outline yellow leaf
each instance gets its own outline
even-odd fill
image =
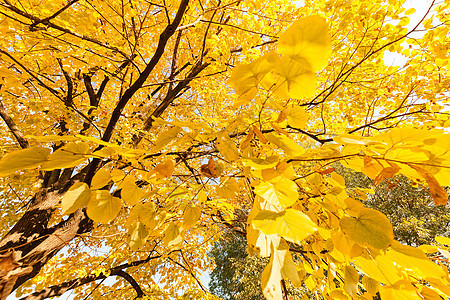
[[[266,135],[267,140],[278,147],[284,150],[286,154],[290,155],[291,156],[298,156],[304,153],[305,152],[304,148],[292,141],[291,139],[284,135],[278,135],[270,133]]]
[[[181,230],[179,226],[172,222],[169,224],[164,232],[164,236],[163,241],[169,248],[173,248],[182,243],[183,239],[182,235],[181,234]]]
[[[47,161],[41,165],[43,170],[48,170],[68,168],[74,167],[78,165],[86,160],[85,154],[87,154],[89,149],[88,145],[84,143],[79,142],[77,143],[70,143],[61,148],[57,150],[49,156]]]
[[[439,236],[435,237],[435,239],[439,244],[446,245],[450,246],[450,238],[442,236]]]
[[[173,161],[170,159],[169,159],[164,162],[157,165],[154,169],[156,171],[163,177],[168,177],[172,176],[175,166]]]
[[[111,172],[105,168],[102,168],[96,172],[92,179],[91,184],[91,189],[99,189],[103,187],[108,184],[111,180],[112,179]]]
[[[239,152],[236,146],[231,138],[230,138],[226,135],[222,135],[217,139],[216,144],[216,146],[219,151],[224,157],[226,160],[231,161],[237,160],[239,157]]]
[[[346,265],[344,268],[344,281],[345,279],[344,286],[344,290],[351,296],[356,295],[357,291],[357,287],[359,280],[359,275],[356,269],[350,265]]]
[[[362,279],[362,283],[367,291],[370,295],[375,296],[379,289],[379,282],[371,278],[366,275],[364,275]]]
[[[183,218],[183,229],[187,230],[190,228],[200,219],[201,215],[201,210],[199,207],[193,206],[187,206],[184,211]]]
[[[373,184],[376,185],[380,184],[384,179],[388,178],[392,178],[400,169],[396,164],[391,163],[391,165],[392,166],[383,168],[381,172],[375,177]]]
[[[405,15],[409,15],[413,14],[416,10],[415,8],[410,8],[404,12]]]
[[[264,88],[273,93],[282,99],[295,98],[300,99],[314,96],[315,90],[315,74],[311,69],[309,64],[305,62],[301,63],[290,59],[286,57],[282,57],[273,69],[271,73],[269,73],[263,78],[262,85]]]
[[[234,178],[230,177],[226,177],[219,186],[216,187],[216,191],[219,196],[227,199],[231,199],[235,198],[237,194],[240,190],[240,188],[238,184]]]
[[[381,254],[376,256],[369,254],[364,253],[364,256],[358,256],[354,258],[354,263],[359,266],[362,271],[370,277],[384,284],[393,284],[398,281],[402,279],[397,269],[394,264],[394,262],[387,257]]]
[[[120,198],[115,197],[111,196],[109,192],[105,190],[98,190],[91,193],[91,197],[87,206],[87,215],[93,220],[102,224],[106,224],[113,220],[117,215],[122,207],[122,203]]]
[[[304,108],[299,106],[294,106],[289,109],[288,116],[288,123],[291,127],[296,128],[302,129],[305,127],[308,120],[308,114]]]
[[[36,147],[20,150],[6,154],[0,161],[0,176],[6,176],[13,172],[24,169],[34,168],[46,161],[50,153],[50,149],[46,148]]]
[[[281,267],[278,260],[275,260],[275,255],[273,252],[268,264],[263,271],[261,277],[261,286],[265,297],[270,300],[272,299],[276,300],[277,299],[282,299],[281,280],[282,279],[281,272]]]
[[[138,249],[144,245],[149,234],[148,230],[145,227],[141,222],[135,222],[131,227],[129,231],[129,241],[130,248],[134,251],[138,250]]]
[[[238,95],[245,95],[245,102],[241,100],[242,104],[251,100],[256,94],[258,85],[262,79],[273,67],[273,61],[277,58],[277,54],[272,52],[267,54],[262,57],[255,60],[252,63],[239,65],[235,67],[230,78],[229,83],[235,90]]]
[[[68,190],[61,199],[62,212],[65,214],[69,214],[75,212],[77,209],[85,207],[88,203],[90,198],[90,194],[91,192],[87,184],[82,182],[78,182],[73,185]]]
[[[420,295],[424,298],[422,299],[431,300],[442,300],[442,298],[437,292],[432,289],[425,286],[421,286]]]
[[[394,299],[415,300],[423,300],[416,292],[416,288],[408,281],[404,280],[399,282],[394,285],[384,285],[380,286],[379,291],[382,299]]]
[[[153,149],[154,153],[159,151],[169,144],[171,141],[175,139],[181,130],[181,128],[177,126],[175,126],[170,129],[158,135],[157,139],[156,139],[154,148]]]
[[[305,58],[310,65],[311,65],[314,72],[318,71],[325,67],[329,58],[331,55],[331,37],[328,31],[328,27],[325,19],[319,16],[308,16],[295,22],[280,36],[278,46],[278,52],[286,55],[295,60],[300,61]]]
[[[252,222],[253,226],[267,235],[273,234],[277,234],[289,241],[299,244],[309,235],[317,231],[317,226],[308,216],[297,210],[293,209],[288,209],[280,213],[264,210],[257,214]]]
[[[275,205],[280,205],[286,207],[293,205],[297,201],[298,197],[297,185],[291,180],[284,178],[277,178],[270,182],[261,182],[259,185],[255,187],[254,192],[266,200]]]
[[[130,205],[134,205],[138,203],[142,198],[144,194],[144,191],[138,187],[135,183],[135,179],[131,176],[127,176],[121,185],[122,190],[121,191],[121,197],[126,203]]]
[[[341,230],[354,241],[362,247],[370,246],[376,249],[386,249],[393,241],[393,231],[391,223],[384,214],[376,210],[365,208],[354,213],[355,218],[343,217],[340,221]]]
[[[139,203],[136,204],[132,209],[129,216],[128,223],[130,224],[136,220],[143,223],[146,227],[147,229],[152,230],[158,226],[159,220],[157,220],[157,215],[155,205],[151,202],[146,202],[145,204]]]
[[[242,159],[242,161],[245,166],[249,166],[257,170],[258,170],[275,167],[278,163],[278,156],[271,156],[264,159],[260,158],[256,158]]]
[[[419,276],[423,278],[432,277],[445,277],[446,273],[440,268],[440,266],[430,261],[423,251],[419,249],[409,246],[401,244],[395,241],[392,246],[392,249],[387,252],[386,256],[400,266],[404,268],[409,269],[416,273]]]

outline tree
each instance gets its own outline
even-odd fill
[[[184,294],[188,297],[207,297],[198,275],[211,266],[205,255],[224,227],[233,230],[234,211],[249,210],[245,231],[251,252],[270,259],[262,274],[262,291],[268,299],[282,299],[282,278],[297,286],[304,285],[319,297],[342,298],[379,293],[383,299],[448,295],[449,274],[444,264],[450,242],[443,237],[435,237],[436,244],[416,248],[395,243],[391,224],[383,213],[366,207],[347,193],[344,181],[329,165],[337,162],[367,175],[377,184],[398,173],[428,186],[435,206],[446,205],[448,196],[442,186],[450,185],[447,99],[448,75],[448,3],[432,4],[417,25],[407,28],[410,13],[399,1],[306,1],[302,7],[297,1],[157,1],[139,0],[94,2],[90,0],[50,1],[0,0],[0,102],[1,129],[0,192],[3,199],[1,225],[3,237],[0,243],[0,300],[15,291],[23,299],[41,299],[76,289],[77,297],[105,299],[143,297],[165,299]],[[385,66],[383,56],[386,51],[403,55],[406,61],[403,66]],[[119,279],[111,286],[100,284],[111,275]],[[290,253],[297,253],[301,259],[295,261]]]

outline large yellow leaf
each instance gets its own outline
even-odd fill
[[[109,191],[103,190],[98,190],[91,193],[91,197],[87,206],[87,214],[93,221],[101,223],[106,224],[113,220],[117,215],[122,207],[122,203],[120,198],[114,197],[110,195]]]
[[[300,244],[308,235],[314,233],[318,229],[315,223],[305,214],[295,209],[287,209],[286,211],[278,213],[270,211],[264,210],[257,214],[252,222],[253,226],[258,229],[266,235],[277,234],[289,241]]]
[[[362,247],[365,247],[369,246],[376,249],[386,249],[393,241],[393,231],[391,223],[384,214],[376,210],[367,208],[363,208],[358,211],[351,211],[354,217],[343,217],[340,221],[340,225],[342,230],[349,238]]]
[[[400,281],[394,285],[386,285],[380,286],[379,290],[381,299],[391,299],[414,300],[422,300],[422,298],[417,294],[416,289],[409,281],[404,280]]]
[[[173,140],[175,139],[181,130],[181,128],[177,126],[174,126],[168,130],[163,132],[159,134],[155,142],[155,147],[154,145],[153,151],[157,152],[164,148],[166,146]]]
[[[201,210],[199,207],[193,206],[187,206],[184,211],[183,218],[183,229],[187,230],[195,224],[200,218],[201,214]]]
[[[305,152],[304,148],[299,145],[293,141],[288,137],[284,135],[273,134],[271,133],[266,135],[265,135],[268,141],[285,151],[285,153],[291,156],[298,156],[304,153]]]
[[[277,54],[271,52],[259,58],[248,64],[239,65],[235,67],[230,78],[229,83],[235,90],[238,95],[244,95],[252,91],[251,96],[252,97],[256,94],[258,85],[262,79],[273,67],[273,63],[277,58]],[[250,94],[246,96],[250,98]]]
[[[87,184],[82,182],[78,182],[73,185],[68,190],[61,199],[62,212],[65,214],[69,214],[75,212],[77,209],[85,207],[89,201],[91,192]]]
[[[406,245],[402,245],[398,242],[394,242],[391,249],[386,253],[386,257],[387,257],[399,265],[407,269],[411,270],[419,276],[423,278],[432,277],[444,277],[447,275],[440,266],[430,261],[423,251],[419,249]]]
[[[129,231],[129,242],[130,248],[134,251],[138,250],[140,247],[144,245],[149,234],[148,230],[145,227],[141,222],[135,222],[131,227]]]
[[[374,279],[373,279],[366,275],[364,275],[362,279],[362,283],[367,291],[370,295],[375,296],[379,289],[380,284],[379,283],[379,282]]]
[[[171,221],[164,232],[164,236],[163,241],[169,248],[175,247],[182,243],[183,239],[183,237],[181,233],[181,228],[177,225]]]
[[[289,109],[288,115],[287,117],[288,121],[288,125],[289,125],[294,128],[297,128],[304,129],[308,120],[308,114],[304,108],[300,106],[295,105]]]
[[[134,205],[138,203],[139,200],[141,200],[144,194],[144,191],[135,184],[135,178],[131,176],[127,176],[123,182],[120,186],[122,188],[121,193],[121,197],[126,203],[130,205]]]
[[[356,295],[357,291],[357,287],[359,280],[359,275],[357,271],[354,267],[350,265],[346,265],[344,268],[344,289],[346,293],[353,297],[353,295]]]
[[[297,201],[298,197],[297,185],[291,180],[284,178],[278,178],[268,182],[263,181],[259,185],[255,187],[254,192],[266,200],[275,205],[280,205],[286,207],[293,205]]]
[[[315,75],[310,66],[306,61],[300,62],[290,59],[287,57],[282,57],[274,67],[272,71],[265,76],[262,81],[262,86],[267,90],[276,95],[282,99],[295,98],[299,99],[313,96],[315,92]]]
[[[159,225],[159,221],[161,221],[157,218],[157,214],[155,204],[151,202],[147,202],[143,204],[142,203],[138,203],[132,208],[128,221],[129,224],[137,220],[143,223],[149,230],[153,230],[154,229]]]
[[[112,178],[110,170],[105,168],[102,168],[96,172],[91,181],[91,188],[94,189],[99,189],[103,187],[108,184],[111,180]]]
[[[241,160],[245,166],[249,166],[257,170],[258,170],[275,167],[278,163],[279,161],[278,156],[270,156],[266,158],[253,158],[243,159]]]
[[[220,153],[224,156],[226,160],[233,161],[238,159],[239,157],[239,152],[237,148],[232,139],[225,135],[221,135],[217,140],[216,142],[216,146]]]
[[[392,260],[385,256],[381,254],[375,256],[375,255],[364,253],[364,255],[355,257],[354,262],[362,271],[370,277],[384,284],[393,284],[402,279],[399,273]]]
[[[36,147],[20,150],[6,154],[0,161],[0,176],[6,176],[13,172],[24,169],[34,168],[40,165],[47,160],[50,153],[50,149],[46,148]]]
[[[75,143],[70,143],[61,148],[57,150],[49,156],[47,161],[41,165],[43,170],[48,170],[68,168],[74,167],[85,161],[88,158],[84,155],[88,153],[89,147],[87,144],[79,142],[73,142]]]
[[[314,72],[318,71],[325,67],[331,54],[331,39],[325,19],[319,16],[308,16],[295,22],[280,36],[278,46],[278,52],[287,55],[292,59],[301,61],[302,59],[306,59],[311,66]]]
[[[282,299],[281,280],[282,280],[281,271],[281,265],[279,264],[279,260],[275,260],[275,253],[272,253],[271,257],[268,264],[263,271],[261,277],[261,285],[263,292],[264,296],[269,300],[273,300]]]

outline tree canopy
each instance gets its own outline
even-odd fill
[[[70,0],[58,1],[26,0],[0,0],[0,115],[4,122],[0,128],[0,194],[2,198],[0,254],[0,300],[14,292],[23,299],[44,299],[73,289],[77,299],[130,299],[209,298],[208,292],[199,277],[212,266],[206,255],[212,243],[220,238],[225,228],[246,235],[248,254],[270,259],[261,276],[263,295],[268,299],[287,299],[286,285],[305,288],[318,298],[346,299],[378,295],[383,299],[435,299],[450,297],[448,267],[450,238],[438,235],[426,245],[407,245],[395,239],[393,228],[385,214],[363,204],[332,166],[337,163],[368,176],[375,186],[399,174],[428,187],[430,208],[448,204],[445,186],[450,186],[450,147],[448,101],[449,2],[431,3],[423,13],[404,8],[403,1],[285,0],[262,1],[186,0]],[[386,53],[400,58],[400,65],[393,65],[385,59]],[[113,284],[101,284],[108,277],[118,278]],[[417,23],[409,24],[412,15],[420,15]],[[244,228],[234,226],[236,220],[247,223]]]

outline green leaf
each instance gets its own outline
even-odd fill
[[[24,169],[28,169],[37,167],[47,160],[51,150],[47,148],[37,147],[33,147],[31,148],[25,149],[12,152],[5,155],[0,161],[0,176],[6,176],[13,172]]]
[[[278,213],[270,211],[264,210],[258,213],[252,222],[253,226],[267,235],[273,234],[277,234],[289,241],[299,244],[309,235],[313,233],[318,229],[315,223],[305,214],[295,209],[287,209],[286,211]]]
[[[325,67],[331,54],[331,37],[328,31],[328,27],[325,19],[319,16],[308,16],[295,22],[282,34],[280,36],[278,43],[278,52],[286,55],[292,59],[297,61],[301,61],[304,59],[310,64],[314,72],[318,71]]]
[[[369,246],[376,249],[387,249],[389,245],[393,242],[393,231],[391,223],[383,213],[369,208],[364,208],[360,210],[352,212],[356,218],[344,217],[340,220],[340,225],[343,232],[353,241],[363,247]]]
[[[87,154],[89,149],[88,145],[84,143],[70,143],[57,150],[49,156],[47,161],[41,165],[43,170],[48,170],[68,168],[74,167],[78,165],[86,160],[85,154]]]
[[[255,187],[254,191],[255,193],[271,203],[276,205],[280,205],[286,207],[293,205],[297,201],[298,197],[297,185],[291,180],[284,178],[278,178],[268,182],[263,181],[259,185]]]
[[[129,231],[129,242],[130,248],[134,251],[138,250],[140,247],[144,245],[149,234],[148,230],[145,227],[141,222],[135,222],[131,227]]]
[[[91,193],[91,197],[88,204],[87,209],[87,215],[94,221],[99,223],[106,224],[113,220],[118,214],[122,206],[122,202],[120,198],[115,197],[111,196],[109,192],[105,190],[98,190]]]
[[[68,190],[61,199],[61,203],[62,209],[63,214],[69,214],[75,212],[77,209],[85,207],[88,203],[91,195],[91,192],[87,184],[82,182],[78,182],[73,185]]]

